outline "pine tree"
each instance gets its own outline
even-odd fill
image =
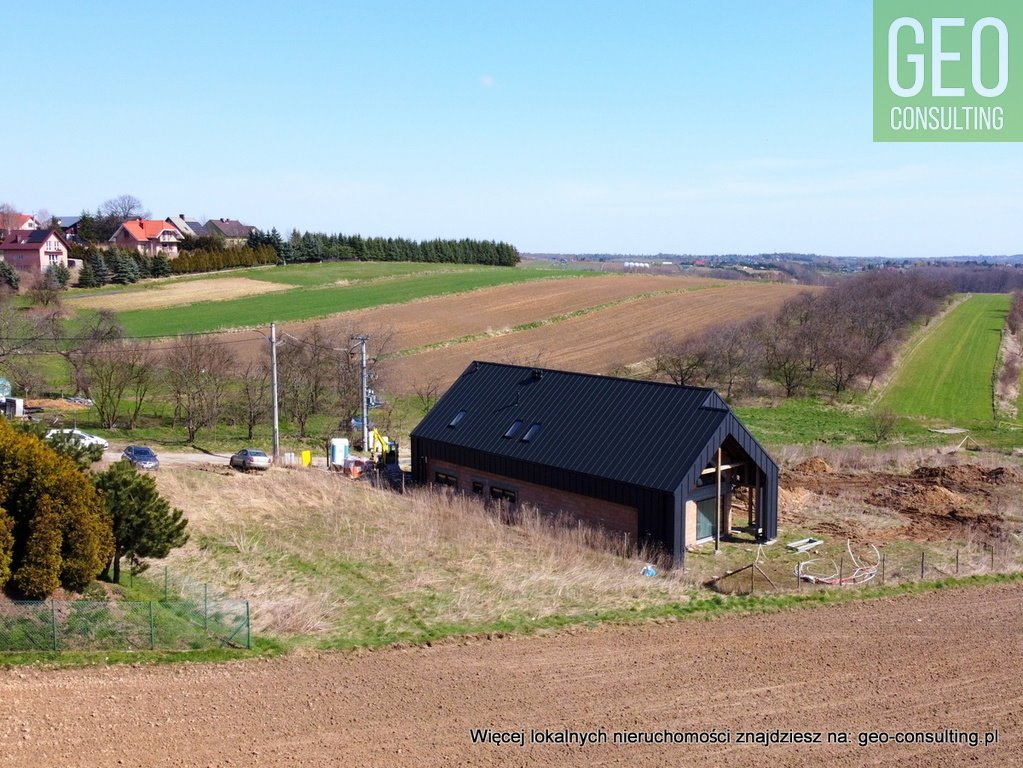
[[[151,266],[151,273],[153,277],[164,277],[171,274],[171,269],[169,261],[163,252],[158,252],[156,256],[153,258]]]
[[[111,282],[111,274],[105,258],[102,253],[97,252],[93,260],[92,265],[96,280],[98,286],[102,286]]]
[[[84,261],[78,276],[77,287],[82,288],[97,288],[100,284],[98,281],[93,267],[91,261]]]
[[[119,461],[95,477],[95,486],[105,495],[108,511],[112,517],[114,537],[113,580],[116,584],[120,577],[120,561],[126,557],[136,573],[148,567],[143,558],[163,558],[173,549],[184,545],[189,537],[185,530],[187,523],[181,510],[171,508],[169,502],[160,495],[152,476],[140,474],[128,461]]]
[[[15,270],[6,262],[0,261],[0,288],[5,286],[17,292],[20,282],[20,278]]]

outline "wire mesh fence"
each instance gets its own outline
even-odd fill
[[[166,569],[162,575],[163,599],[131,601],[117,599],[93,600],[0,601],[0,652],[67,651],[200,650],[228,647],[251,648],[251,634],[249,602],[227,598],[204,585],[173,577]]]
[[[906,548],[889,551],[884,549],[856,554],[851,550],[829,557],[806,557],[781,561],[756,560],[707,581],[705,585],[723,594],[741,595],[779,593],[824,588],[852,588],[864,586],[894,585],[917,581],[931,581],[984,574],[1003,573],[1020,569],[1019,554],[1011,547],[999,547],[988,544],[968,544],[956,547]]]

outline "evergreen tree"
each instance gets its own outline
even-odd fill
[[[164,253],[161,251],[153,258],[151,266],[151,273],[153,277],[164,277],[171,274],[171,269],[169,261]]]
[[[186,532],[187,520],[180,509],[172,509],[168,501],[159,494],[155,481],[151,476],[140,474],[128,461],[119,461],[95,477],[95,487],[105,495],[107,509],[112,518],[114,539],[113,570],[113,582],[119,582],[121,560],[126,557],[136,573],[148,567],[143,558],[163,558],[173,549],[184,545],[189,538]]]
[[[111,282],[111,274],[105,258],[102,253],[97,252],[92,260],[92,266],[95,276],[97,285],[102,286]]]
[[[94,288],[100,286],[96,276],[95,271],[90,261],[84,261],[78,275],[77,287],[82,288]]]
[[[16,292],[20,284],[20,278],[16,271],[6,262],[0,260],[0,288],[7,287]]]

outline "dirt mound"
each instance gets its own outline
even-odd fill
[[[833,474],[834,470],[823,458],[815,456],[805,460],[794,467],[792,471],[807,474],[815,474],[819,473],[828,474]]]
[[[1016,470],[1008,467],[1000,467],[989,469],[967,463],[967,465],[936,467],[920,467],[914,470],[910,476],[915,479],[932,481],[946,487],[965,490],[972,490],[985,485],[1001,485],[1019,483],[1021,478]]]
[[[70,401],[62,399],[47,399],[43,398],[35,399],[25,401],[25,406],[40,407],[47,410],[58,411],[77,411],[86,410],[89,406],[83,403]]]

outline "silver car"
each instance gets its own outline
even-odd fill
[[[255,449],[243,449],[230,457],[229,463],[231,467],[244,471],[255,469],[269,469],[272,463],[271,458],[263,451]]]

